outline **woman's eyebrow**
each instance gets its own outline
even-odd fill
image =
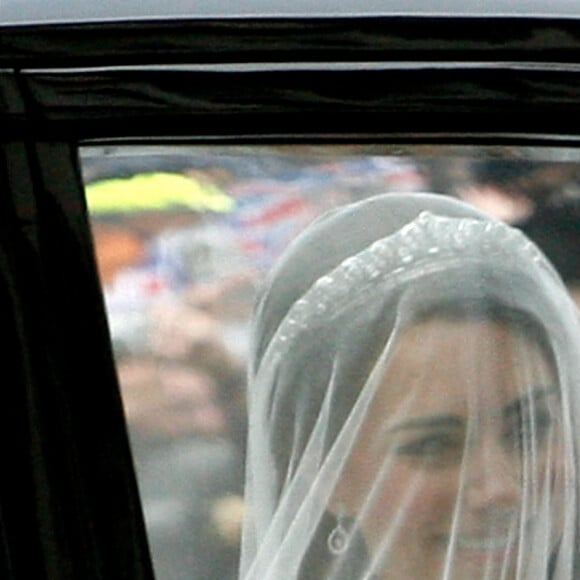
[[[456,415],[447,414],[445,415],[436,415],[415,417],[395,425],[388,429],[389,432],[412,429],[441,428],[450,428],[455,429],[464,427],[464,423],[463,419]]]
[[[534,404],[552,395],[559,395],[559,388],[556,386],[536,386],[538,387],[531,388],[530,391],[508,403],[503,409],[503,416],[509,416],[515,414],[521,413],[522,409]]]

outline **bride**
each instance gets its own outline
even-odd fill
[[[579,408],[580,349],[578,312],[557,274],[535,246],[519,232],[454,199],[428,194],[388,194],[340,208],[317,220],[287,251],[269,278],[256,308],[249,399],[249,448],[246,491],[247,511],[243,540],[241,578],[245,580],[386,579],[573,579],[576,556],[578,493],[576,462]]]

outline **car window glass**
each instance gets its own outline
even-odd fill
[[[572,293],[579,293],[578,245],[580,188],[579,153],[569,148],[345,145],[209,146],[157,147],[89,147],[82,149],[82,165],[98,270],[102,284],[124,406],[156,575],[159,579],[196,578],[228,580],[237,577],[243,503],[246,424],[246,367],[250,345],[250,319],[256,294],[279,255],[308,224],[329,209],[384,192],[433,192],[460,198],[525,231],[550,258]]]

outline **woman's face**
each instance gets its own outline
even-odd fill
[[[455,579],[514,578],[517,570],[518,542],[529,547],[536,529],[548,530],[547,521],[541,523],[540,503],[547,493],[553,502],[548,512],[560,523],[558,502],[563,493],[563,472],[560,397],[555,373],[539,345],[497,322],[448,320],[434,317],[404,331],[389,358],[376,395],[334,495],[334,509],[351,516],[359,514],[359,526],[373,557],[378,558],[379,578],[420,580],[451,577]],[[550,534],[549,545],[553,547],[561,531],[557,529]]]

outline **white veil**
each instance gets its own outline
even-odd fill
[[[523,234],[454,199],[428,194],[388,194],[340,208],[322,217],[294,242],[270,276],[256,308],[249,392],[249,438],[246,493],[247,516],[244,527],[240,578],[245,580],[368,579],[572,579],[577,550],[577,496],[576,455],[578,447],[580,356],[578,312],[557,274],[541,253]]]

